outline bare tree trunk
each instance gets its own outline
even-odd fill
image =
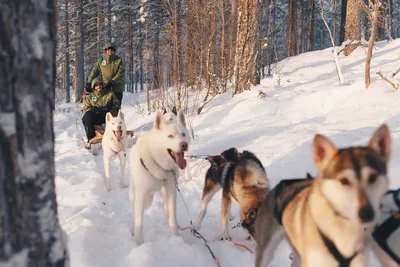
[[[226,49],[226,37],[227,39],[226,32],[226,21],[225,14],[226,10],[225,4],[225,0],[219,0],[219,11],[221,15],[221,60],[220,58],[221,64],[221,84],[222,92],[226,92],[227,88],[228,65],[227,62],[226,58],[227,54]]]
[[[68,6],[69,4],[69,0],[64,0],[65,10],[65,83],[66,99],[66,103],[70,103],[70,56],[69,49],[70,51],[69,42],[69,10]]]
[[[256,9],[256,1],[250,0],[239,0],[238,5],[238,33],[236,45],[236,52],[233,79],[233,88],[232,95],[238,94],[244,91],[250,89],[250,83],[253,72],[253,67],[255,63],[254,44],[256,35],[255,32],[257,28]]]
[[[372,58],[373,49],[375,38],[377,24],[379,23],[379,9],[380,5],[379,0],[374,0],[373,10],[373,14],[368,13],[370,20],[371,18],[371,31],[368,46],[366,61],[365,66],[365,83],[366,89],[368,88],[371,82],[370,73],[370,65]],[[364,11],[369,12],[367,7],[364,4]]]
[[[295,14],[296,4],[296,0],[289,0],[289,19],[287,37],[287,49],[288,57],[296,55],[295,54],[295,22],[296,18]]]
[[[99,59],[102,54],[101,53],[101,27],[101,6],[100,1],[102,0],[97,0],[96,2],[97,12],[97,16],[96,21],[97,25],[97,49],[98,57]]]
[[[77,20],[76,29],[76,33],[80,38],[76,38],[76,42],[80,41],[76,46],[77,51],[76,51],[75,84],[75,98],[77,103],[82,101],[83,90],[85,78],[84,69],[84,41],[83,14],[83,5],[81,0],[78,4]]]
[[[154,80],[153,78],[154,85],[154,89],[160,89],[160,67],[159,48],[159,36],[160,30],[158,24],[156,27],[155,37],[154,35],[155,40],[154,45],[154,52],[153,50],[154,58]]]
[[[236,45],[237,36],[238,28],[238,1],[241,1],[239,0],[232,0],[231,9],[231,26],[230,43],[229,41],[230,48],[229,71],[230,69],[229,77],[232,77],[234,68],[235,61]]]
[[[309,29],[308,36],[307,51],[311,51],[313,50],[314,36],[314,29],[315,7],[315,0],[311,0],[310,17]]]
[[[271,49],[272,43],[269,41],[271,37],[270,26],[270,5],[272,1],[273,0],[266,0],[266,11],[265,9],[266,17],[265,21],[266,29],[266,33],[264,37],[265,38],[264,42],[266,43],[265,52],[265,65],[268,66],[268,76],[272,75],[271,74],[271,67],[270,69],[272,59],[271,58],[272,53],[270,52],[272,51]],[[263,78],[265,74],[263,71]],[[264,67],[263,70],[264,72]]]
[[[176,0],[175,2],[174,0],[175,8],[175,14],[174,29],[175,37],[174,35],[175,68],[175,72],[176,76],[175,80],[176,84],[175,83],[176,89],[176,101],[177,101],[176,105],[178,112],[181,108],[181,99],[182,101],[181,92],[181,33],[180,29],[181,25],[180,26],[181,6],[181,0]]]
[[[187,87],[193,88],[196,83],[196,76],[198,67],[197,61],[198,55],[197,44],[201,41],[196,38],[196,32],[198,35],[198,29],[196,21],[196,14],[198,14],[198,10],[196,9],[196,5],[194,0],[188,0],[188,19],[187,23],[188,27],[187,34],[187,72],[186,79]]]
[[[336,44],[337,36],[337,12],[338,0],[334,0],[334,13],[333,30],[333,37]]]
[[[360,27],[360,5],[359,0],[348,0],[347,7],[346,21],[345,36],[345,40],[348,41],[348,40],[353,41],[360,41],[361,36]],[[358,46],[358,44],[351,44],[347,45],[344,51],[344,55],[347,56],[351,54]]]
[[[378,13],[377,31],[377,41],[381,41],[385,39],[384,32],[385,34],[385,30],[386,12],[386,6],[385,8],[386,1],[384,0],[380,0],[381,4],[378,11],[379,15]]]
[[[113,41],[112,38],[112,9],[111,0],[108,0],[107,9],[108,7],[107,17],[108,15],[108,33],[107,38],[108,36],[108,41]]]
[[[298,19],[298,31],[297,48],[297,54],[301,54],[302,52],[303,33],[303,0],[300,0],[299,10]]]
[[[134,91],[134,87],[133,89],[135,70],[134,69],[134,58],[133,45],[134,47],[133,32],[133,5],[132,0],[131,0],[129,4],[128,17],[128,44],[128,53],[129,63],[128,84],[128,92],[129,92],[133,93]]]
[[[342,0],[341,15],[340,29],[339,44],[342,44],[344,42],[345,36],[346,17],[347,9],[347,1],[349,0]]]
[[[0,132],[0,266],[32,266],[67,267],[69,263],[66,240],[58,220],[54,178],[55,174],[54,155],[53,111],[54,107],[56,65],[55,67],[56,44],[56,2],[51,0],[43,1],[23,0],[25,1],[3,1],[0,10],[0,82],[2,89],[0,96],[0,116],[2,125]]]
[[[143,42],[142,31],[143,25],[144,24],[140,23],[139,28],[139,39],[140,37],[139,46],[139,70],[140,88],[140,92],[143,92],[144,90],[144,71],[143,64],[144,66],[143,55]]]
[[[393,4],[393,0],[388,0],[388,12],[387,29],[388,37],[389,41],[392,41],[393,39],[391,34],[392,28],[392,18],[393,12],[392,8]]]
[[[255,64],[253,68],[253,71],[251,79],[251,83],[255,85],[260,84],[261,78],[262,66],[261,62],[262,52],[261,48],[262,38],[262,21],[263,15],[262,4],[262,0],[257,0],[256,3],[256,7],[255,11],[256,15],[256,23],[257,27],[255,30],[255,42],[254,46],[255,60]]]

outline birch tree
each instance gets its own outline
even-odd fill
[[[0,82],[2,86],[0,97],[0,208],[0,266],[43,267],[65,267],[69,265],[65,237],[58,220],[54,178],[55,174],[53,118],[55,85],[56,25],[56,2],[51,0],[26,0],[22,1],[0,1]]]
[[[344,84],[344,78],[341,70],[340,61],[339,63],[337,48],[335,44],[335,38],[331,31],[329,26],[325,18],[324,13],[324,9],[322,0],[320,0],[321,16],[324,23],[329,33],[332,45],[335,65],[336,70],[340,84]]]

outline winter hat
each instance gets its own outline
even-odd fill
[[[104,47],[104,50],[106,50],[110,48],[115,51],[116,51],[116,46],[113,44],[115,43],[109,42],[108,41]]]
[[[93,89],[94,89],[95,85],[100,83],[103,84],[103,80],[100,78],[97,78],[93,79],[91,84]]]

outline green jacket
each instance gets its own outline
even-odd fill
[[[95,91],[90,94],[87,96],[85,104],[83,108],[83,112],[85,113],[90,110],[94,110],[94,107],[103,108],[107,108],[109,111],[113,109],[120,109],[120,105],[118,99],[113,92],[109,92],[107,93],[103,90],[99,91]]]
[[[91,83],[93,79],[97,77],[100,72],[103,79],[104,84],[109,83],[112,79],[115,83],[113,90],[115,92],[124,92],[124,65],[122,61],[122,58],[114,54],[110,56],[104,55],[97,61],[88,78],[88,82]]]

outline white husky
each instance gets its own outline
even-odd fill
[[[119,157],[120,165],[120,179],[119,184],[121,188],[127,187],[124,181],[124,173],[126,158],[126,153],[128,145],[127,138],[127,132],[126,125],[123,112],[119,110],[117,117],[113,117],[109,111],[106,115],[106,125],[104,134],[102,140],[102,147],[104,152],[103,157],[105,169],[105,185],[107,190],[110,191],[111,190],[110,177],[110,165],[111,159],[115,156]]]
[[[189,138],[189,134],[186,125],[184,114],[181,110],[178,114],[176,123],[168,123],[161,112],[157,112],[152,130],[140,136],[137,141],[130,154],[130,165],[131,175],[129,195],[132,208],[132,213],[133,225],[132,230],[138,245],[143,244],[143,216],[144,210],[150,207],[153,199],[154,193],[161,190],[163,201],[164,210],[167,216],[171,234],[177,234],[176,209],[176,184],[179,172],[179,168],[183,170],[186,166],[186,161],[184,157],[184,151],[188,150]]]

